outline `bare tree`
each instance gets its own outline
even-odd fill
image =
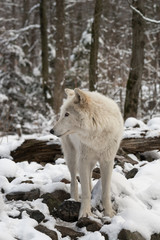
[[[141,86],[142,77],[144,61],[144,21],[142,17],[135,11],[133,9],[132,16],[132,54],[131,59],[129,76],[126,89],[126,94],[124,112],[124,117],[125,119],[132,116],[137,117],[138,106],[139,94]],[[144,6],[143,0],[136,1],[134,0],[133,1],[132,5],[142,13],[143,13],[143,4]]]
[[[89,71],[89,89],[90,91],[94,91],[96,87],[97,79],[97,60],[98,56],[99,38],[99,34],[100,22],[102,10],[102,0],[96,0],[95,4],[94,19],[92,25],[92,30],[91,45],[90,54]]]
[[[53,103],[55,114],[58,114],[59,112],[60,107],[62,103],[63,98],[64,80],[64,28],[64,20],[65,16],[64,11],[64,0],[58,1],[60,0],[56,0],[56,42],[56,50],[55,69],[55,74],[54,93],[54,98]]]
[[[49,77],[48,70],[48,42],[47,25],[47,19],[46,15],[47,11],[47,4],[46,6],[47,1],[45,0],[41,0],[40,3],[40,23],[41,37],[41,41],[42,59],[42,71],[43,87],[43,91],[45,99],[47,103],[52,104],[51,98],[51,94],[48,85],[48,75]]]

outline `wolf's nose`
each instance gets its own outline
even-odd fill
[[[50,133],[54,135],[54,130],[52,129],[51,128]]]

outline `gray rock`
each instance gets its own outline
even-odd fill
[[[21,184],[23,183],[28,184],[34,184],[34,182],[32,180],[28,179],[29,180],[22,181]]]
[[[38,199],[40,195],[40,190],[38,189],[33,189],[33,190],[26,192],[19,191],[15,192],[13,192],[6,194],[6,196],[7,200],[11,201],[12,200],[19,200],[26,201],[26,200],[30,201]]]
[[[121,240],[145,240],[145,239],[140,233],[136,231],[137,232],[132,232],[128,230],[124,229],[122,229],[118,235],[118,239]]]
[[[101,229],[102,225],[102,224],[99,223],[90,219],[91,218],[84,217],[82,218],[80,218],[76,224],[76,226],[80,227],[78,228],[86,227],[87,231],[92,231],[90,232],[99,231]]]
[[[42,225],[39,225],[35,227],[36,230],[41,232],[45,234],[51,238],[51,240],[58,240],[58,237],[56,231],[51,230],[46,227]]]
[[[11,183],[15,178],[16,177],[7,177],[9,183]]]
[[[38,210],[34,210],[27,208],[23,208],[19,210],[17,215],[15,216],[16,215],[12,216],[13,215],[9,214],[9,217],[14,218],[22,219],[20,218],[22,218],[22,214],[25,210],[26,212],[29,216],[30,218],[35,219],[38,223],[42,222],[45,218],[44,214]]]
[[[137,168],[133,168],[133,169],[126,173],[126,177],[127,179],[134,178],[138,171],[138,169]]]
[[[25,210],[30,217],[31,218],[35,219],[38,223],[42,222],[45,218],[44,214],[42,213],[38,210],[35,210],[27,209]]]
[[[62,226],[55,226],[55,228],[62,234],[62,238],[63,237],[69,236],[71,239],[75,240],[79,238],[80,237],[84,236],[84,233],[80,232],[78,232],[70,228]]]
[[[104,236],[105,240],[109,240],[108,234],[103,232],[101,232],[102,236]]]
[[[151,240],[160,240],[160,233],[155,233],[151,235]]]
[[[53,216],[61,219],[68,222],[74,222],[78,220],[79,211],[80,209],[80,204],[81,206],[80,202],[70,201],[64,201],[58,208],[58,209],[53,212]]]
[[[141,160],[145,160],[149,162],[151,162],[155,160],[159,159],[159,155],[158,152],[153,150],[154,151],[149,151],[142,153],[140,153],[140,158]]]
[[[66,184],[70,184],[71,182],[65,178],[64,178],[59,182],[62,182]]]
[[[41,198],[43,198],[43,201],[42,202],[46,204],[48,206],[50,214],[52,215],[55,210],[55,208],[57,209],[61,204],[63,201],[70,198],[70,194],[62,190],[56,190],[55,192],[51,193],[47,193],[42,195]]]

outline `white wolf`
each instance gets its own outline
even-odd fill
[[[50,132],[61,138],[62,142],[62,147],[64,154],[71,176],[71,197],[78,201],[78,185],[76,176],[79,172],[82,191],[81,202],[81,207],[79,217],[85,217],[91,215],[91,206],[90,202],[91,194],[91,178],[92,170],[97,161],[99,161],[102,181],[102,202],[104,209],[104,214],[111,217],[115,214],[112,208],[110,196],[110,188],[111,178],[114,160],[117,151],[122,137],[123,129],[123,120],[119,109],[117,105],[113,100],[102,95],[96,92],[83,91],[79,89],[72,90],[66,89],[65,91],[68,97],[61,108],[60,118],[53,128]]]

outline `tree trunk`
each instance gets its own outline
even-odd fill
[[[27,0],[23,0],[22,11],[23,11],[22,20],[22,28],[26,27],[28,23],[27,20],[28,22],[28,15],[29,5],[29,1]],[[26,57],[28,57],[28,43],[27,45],[28,39],[28,35],[31,35],[27,32],[24,32],[22,41],[22,45],[25,56]],[[24,64],[26,65],[22,65],[21,67],[23,74],[27,74],[29,75],[32,71],[29,65],[30,64]]]
[[[138,107],[139,94],[141,86],[142,76],[144,61],[144,21],[142,17],[134,11],[132,13],[132,54],[130,67],[130,71],[126,89],[126,95],[124,111],[124,117],[125,119],[132,116],[133,117],[137,117]],[[133,6],[139,10],[143,13],[143,7],[144,3],[143,0],[139,0],[137,1],[133,0]]]
[[[22,4],[23,8],[22,23],[22,27],[23,27],[27,26],[28,14],[29,5],[29,1],[27,0],[23,0],[23,6]]]
[[[97,66],[98,51],[99,43],[99,36],[100,22],[102,10],[102,0],[96,0],[95,7],[94,16],[94,20],[92,24],[92,28],[91,45],[90,54],[89,71],[89,89],[90,91],[94,91],[96,88],[96,84],[98,79],[97,74],[98,67]]]
[[[64,28],[64,20],[65,16],[64,11],[64,0],[58,1],[60,0],[56,0],[56,50],[55,69],[55,74],[54,93],[54,101],[53,103],[55,114],[58,114],[62,103],[63,98],[64,82]]]
[[[43,91],[45,99],[45,101],[51,105],[52,104],[51,97],[51,93],[48,86],[48,75],[49,77],[48,70],[48,42],[47,25],[47,19],[46,15],[47,11],[46,0],[41,0],[40,3],[40,23],[41,37],[41,41],[42,59],[42,71],[43,87]]]

